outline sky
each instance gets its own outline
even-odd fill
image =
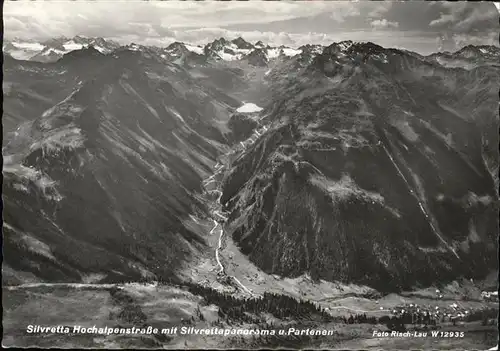
[[[175,40],[198,44],[204,44],[220,37],[231,39],[240,36],[251,42],[260,40],[271,45],[285,45],[295,47],[309,43],[327,45],[340,40],[370,41],[386,47],[402,48],[425,54],[443,50],[452,51],[469,44],[499,45],[499,19],[498,4],[482,2],[432,2],[410,1],[387,2],[371,1],[211,1],[102,1],[4,1],[4,30],[6,40],[18,39],[41,41],[60,36],[71,37],[78,35],[109,38],[124,44],[135,43],[147,45],[166,46]]]

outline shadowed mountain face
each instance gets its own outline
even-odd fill
[[[255,66],[267,66],[268,60],[268,59],[265,53],[260,49],[256,49],[254,50],[253,50],[247,55],[245,57],[249,64]]]
[[[229,110],[240,105],[222,92],[206,91],[189,72],[158,57],[125,50],[106,56],[83,50],[66,56],[55,64],[42,64],[19,62],[7,68],[12,80],[26,92],[37,91],[31,95],[38,104],[18,111],[20,115],[29,112],[32,117],[18,128],[4,148],[4,264],[18,271],[30,272],[39,278],[51,281],[79,281],[91,274],[101,274],[108,280],[120,279],[133,280],[152,275],[169,276],[177,266],[206,244],[193,227],[186,227],[184,223],[190,214],[206,216],[206,206],[199,197],[202,179],[211,174],[211,169],[225,139],[221,122],[229,118]],[[9,96],[6,101],[6,112],[12,114],[25,106],[15,104],[21,97]]]
[[[231,118],[228,122],[228,127],[232,130],[232,135],[231,141],[234,143],[240,142],[248,139],[252,135],[254,131],[258,126],[258,122],[247,114],[243,113],[236,113],[231,116]]]
[[[242,252],[265,272],[294,277],[308,272],[314,278],[364,283],[382,289],[394,289],[455,279],[459,276],[477,277],[497,268],[498,203],[497,188],[498,153],[493,146],[498,144],[498,68],[482,66],[469,70],[447,68],[401,51],[385,49],[373,44],[355,44],[346,41],[328,47],[308,63],[301,54],[268,77],[272,82],[273,102],[265,111],[271,127],[246,153],[234,162],[233,169],[225,180],[221,201],[230,213],[229,227]]]

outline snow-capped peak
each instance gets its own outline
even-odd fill
[[[251,52],[251,48],[241,48],[238,44],[245,46],[244,43],[240,40],[234,40],[237,42],[230,42],[223,38],[220,38],[206,45],[204,49],[204,52],[207,57],[212,58],[217,60],[220,59],[226,61],[230,61],[239,60],[243,58],[243,56],[248,54]]]
[[[241,37],[239,37],[231,41],[237,48],[242,49],[253,49],[254,46],[250,43],[245,40]]]
[[[89,38],[82,36],[76,36],[70,39],[65,37],[61,37],[55,38],[41,42],[35,42],[28,40],[15,39],[15,40],[4,46],[4,50],[16,59],[29,60],[45,62],[50,62],[55,61],[64,55],[70,52],[83,49],[92,46],[101,53],[106,54],[119,47],[119,44],[112,41],[101,38]]]

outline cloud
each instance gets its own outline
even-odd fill
[[[480,34],[482,35],[467,34],[463,34],[457,33],[453,34],[452,38],[455,44],[455,50],[463,47],[467,45],[498,45],[498,32],[491,32],[486,35]]]
[[[430,26],[432,27],[436,27],[452,23],[455,21],[455,17],[454,16],[450,14],[446,14],[442,13],[440,17],[440,18],[434,20],[429,23]]]
[[[498,11],[492,3],[450,2],[434,2],[433,7],[437,14],[436,17],[429,22],[429,28],[436,33],[436,42],[439,50],[450,51],[455,51],[466,45],[498,45],[498,33],[500,28],[498,21]]]
[[[495,22],[498,31],[498,24],[498,13],[490,8],[490,9],[479,7],[473,10],[469,15],[461,19],[455,24],[454,28],[461,33],[464,33],[473,30],[476,25],[491,23]]]
[[[383,2],[380,2],[372,11],[367,14],[370,19],[374,19],[383,17],[392,8],[393,2],[387,1]]]
[[[331,6],[330,9],[328,9],[332,12],[330,14],[331,18],[340,23],[343,23],[350,18],[360,16],[360,13],[361,14],[359,5],[355,3],[346,2],[344,3],[339,3],[343,5],[341,6],[337,6],[333,8],[333,12]]]
[[[9,17],[11,18],[5,18],[4,21],[4,26],[10,30],[10,31],[19,32],[25,32],[28,28],[26,24],[22,21],[20,19],[13,17]]]
[[[498,10],[490,3],[451,2],[444,2],[442,3],[436,3],[441,7],[441,11],[439,13],[439,17],[430,21],[429,26],[435,29],[448,31],[456,33],[479,32],[486,32],[492,29],[496,29],[498,32]]]
[[[375,20],[370,23],[371,25],[374,29],[378,29],[397,28],[399,27],[399,23],[397,22],[390,22],[385,19],[381,19],[383,20]]]
[[[440,17],[431,21],[429,24],[432,27],[443,27],[447,25],[451,25],[459,20],[459,18],[464,17],[464,14],[468,11],[468,6],[466,2],[449,3],[445,2],[447,3],[438,4],[441,8]]]

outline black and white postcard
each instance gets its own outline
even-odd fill
[[[3,5],[3,184],[2,189],[3,233],[3,348],[184,349],[498,350],[499,122],[500,52],[498,3],[481,2],[359,1],[5,1]]]

